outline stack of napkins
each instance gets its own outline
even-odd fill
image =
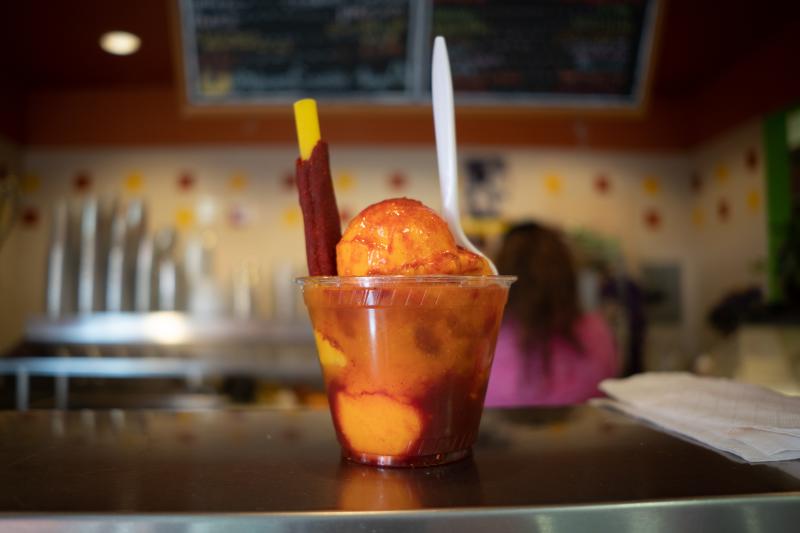
[[[719,378],[700,377],[686,373],[645,373],[622,379],[604,380],[599,387],[612,399],[597,400],[597,404],[609,406],[667,429],[684,435],[717,449],[733,453],[750,462],[784,461],[800,458],[800,397],[786,396],[758,386]]]

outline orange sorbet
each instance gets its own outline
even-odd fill
[[[492,275],[491,268],[483,258],[457,245],[446,222],[434,211],[417,200],[405,198],[385,200],[367,207],[351,221],[336,248],[338,275],[343,276],[405,275]]]

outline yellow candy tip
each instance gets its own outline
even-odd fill
[[[301,158],[305,160],[309,159],[314,147],[321,138],[317,109],[316,100],[307,98],[296,101],[293,106],[298,140],[298,144]]]

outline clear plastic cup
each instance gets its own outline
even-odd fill
[[[335,429],[345,458],[361,463],[385,466],[424,466],[448,463],[468,456],[477,435],[498,331],[510,285],[516,278],[507,276],[375,276],[371,277],[311,277],[299,279],[313,327]]]

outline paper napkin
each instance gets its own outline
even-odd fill
[[[625,379],[611,379],[603,381],[599,387],[612,399],[597,400],[597,404],[609,406],[628,414],[651,422],[666,429],[682,434],[714,448],[735,454],[749,462],[785,461],[800,458],[800,397],[787,396],[756,385],[741,383],[721,378],[701,377],[686,373],[664,373],[641,373]]]

